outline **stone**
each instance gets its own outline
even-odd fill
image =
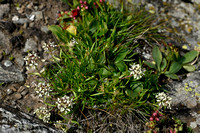
[[[2,64],[6,67],[8,67],[12,66],[12,62],[10,60],[6,60],[2,62],[5,62]]]
[[[13,94],[13,90],[11,89],[7,89],[6,93],[7,91],[7,95],[9,95]]]
[[[22,112],[17,109],[11,107],[7,105],[1,105],[0,108],[0,132],[3,133],[34,133],[32,132],[39,133],[64,133],[63,131],[59,130],[48,124],[44,123],[40,120],[36,118],[35,117],[28,114]]]
[[[22,54],[17,54],[14,56],[15,58],[14,62],[18,65],[16,66],[18,66],[22,68],[24,64],[24,62],[25,62],[23,57]]]
[[[3,83],[18,82],[23,82],[24,81],[24,77],[22,73],[17,70],[15,70],[15,72],[4,70],[0,65],[0,83],[2,83],[3,81]]]
[[[29,40],[28,38],[25,44],[24,52],[32,51],[36,52],[37,50],[37,44],[31,37]]]
[[[195,108],[200,102],[200,82],[199,84],[200,78],[200,73],[199,71],[195,71],[195,72],[189,74],[188,77],[181,82],[179,82],[175,81],[171,83],[171,84],[173,91],[170,92],[172,97],[172,106],[179,107],[181,105],[182,105],[189,109]]]
[[[30,90],[26,89],[22,91],[21,94],[23,97],[30,92],[28,91]]]
[[[22,95],[20,93],[16,93],[15,95],[14,93],[14,99],[18,100],[22,98]]]
[[[42,11],[38,11],[36,12],[32,12],[31,15],[35,15],[35,20],[38,21],[43,19],[43,12]]]
[[[41,31],[47,34],[47,33],[51,32],[50,31],[47,26],[41,26]]]
[[[3,19],[4,15],[8,13],[9,13],[10,9],[10,5],[8,4],[0,4],[0,19]]]

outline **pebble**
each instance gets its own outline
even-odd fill
[[[19,93],[15,93],[17,94],[14,94],[14,98],[17,100],[21,99],[22,97],[23,96]]]
[[[29,90],[27,89],[23,90],[21,93],[21,95],[24,96],[27,94],[28,94]]]
[[[24,52],[33,51],[35,51],[36,53],[37,49],[37,44],[31,37],[29,40],[28,38],[25,44]]]
[[[4,64],[5,67],[8,67],[12,66],[12,62],[9,60],[5,60],[3,64]]]
[[[15,15],[14,17],[13,15],[12,21],[18,21],[19,19],[19,17]]]
[[[50,32],[47,26],[41,26],[41,31],[45,33],[49,33]]]
[[[35,20],[38,21],[43,19],[43,12],[41,11],[35,11],[37,12],[32,12],[31,15],[35,15]]]
[[[29,27],[34,27],[35,24],[33,22],[29,24]]]
[[[11,95],[13,92],[13,90],[11,89],[7,89],[6,93],[7,91],[7,95]]]

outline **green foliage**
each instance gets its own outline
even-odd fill
[[[173,46],[172,48],[168,48],[168,51],[164,51],[163,54],[166,53],[168,53],[163,57],[162,58],[162,54],[160,50],[157,46],[154,46],[152,54],[153,58],[155,62],[155,64],[152,63],[147,61],[144,61],[145,64],[149,66],[149,67],[157,70],[158,74],[159,75],[163,74],[168,77],[174,79],[178,79],[178,76],[175,74],[178,72],[183,68],[188,71],[190,72],[195,70],[195,66],[194,66],[191,64],[190,63],[198,56],[198,52],[193,50],[187,53],[183,56],[180,56],[177,51],[173,51]]]
[[[55,55],[52,55],[54,63],[49,66],[47,66],[45,72],[39,74],[50,83],[53,90],[50,97],[45,97],[44,102],[49,106],[54,108],[56,113],[63,118],[63,122],[70,122],[65,115],[82,113],[88,109],[102,109],[108,111],[112,114],[118,111],[121,113],[131,109],[136,109],[148,114],[157,107],[155,100],[155,93],[161,91],[161,86],[159,83],[159,78],[161,74],[174,79],[178,78],[176,74],[181,68],[191,71],[195,68],[189,63],[194,60],[198,53],[194,51],[188,53],[181,57],[177,52],[172,49],[168,48],[166,52],[161,51],[156,45],[154,48],[152,53],[155,64],[145,61],[144,63],[150,67],[157,70],[157,74],[150,70],[146,70],[144,73],[141,68],[142,64],[140,58],[136,57],[137,53],[133,51],[142,44],[137,42],[138,39],[143,39],[149,42],[159,41],[163,37],[158,34],[158,26],[151,26],[154,21],[154,17],[144,10],[135,8],[133,11],[127,11],[122,9],[119,11],[108,4],[100,1],[88,0],[86,4],[79,10],[81,4],[77,0],[73,0],[73,3],[68,2],[68,0],[63,0],[69,4],[73,9],[69,12],[60,12],[58,20],[60,25],[51,25],[49,28],[59,41],[59,54]],[[58,105],[57,103],[53,103],[54,99],[69,95],[73,104],[69,108],[70,112],[66,113],[55,109]],[[138,78],[137,77],[140,73],[142,76]],[[163,53],[168,53],[167,56]],[[75,123],[73,120],[71,123]]]

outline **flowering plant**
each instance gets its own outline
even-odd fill
[[[48,83],[42,83],[38,84],[35,91],[48,107],[36,110],[37,116],[47,122],[51,121],[56,127],[59,127],[65,131],[75,125],[79,125],[74,119],[78,121],[81,115],[87,118],[84,113],[91,109],[92,110],[100,110],[112,114],[118,112],[122,113],[123,112],[132,109],[137,109],[146,112],[150,112],[154,103],[152,92],[153,93],[160,89],[158,82],[157,75],[151,71],[144,69],[140,58],[136,57],[137,53],[133,50],[141,45],[137,40],[144,38],[151,42],[155,41],[153,37],[158,36],[157,32],[158,28],[152,26],[152,19],[146,11],[139,9],[138,13],[136,8],[134,13],[122,9],[119,11],[103,0],[93,0],[81,1],[73,0],[72,10],[68,11],[63,11],[58,14],[58,25],[51,25],[49,28],[59,41],[58,45],[48,44],[44,43],[43,47],[44,51],[53,55],[51,61],[54,62],[50,65],[46,66],[44,71],[38,73]],[[55,48],[59,50],[58,54],[53,52]],[[54,119],[47,118],[51,116],[55,116]],[[27,66],[29,61],[27,56]],[[61,125],[61,123],[66,123],[68,124]],[[33,65],[38,66],[35,62]],[[44,115],[45,112],[49,115]],[[159,119],[156,117],[152,119]]]

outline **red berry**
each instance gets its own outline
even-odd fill
[[[159,118],[156,117],[155,120],[158,121],[159,121]]]
[[[80,4],[84,3],[82,2],[84,1],[80,0]]]
[[[153,121],[154,120],[153,117],[150,117],[150,121]]]
[[[61,17],[62,16],[59,12],[58,16]]]
[[[155,112],[151,115],[154,117],[158,116],[157,115],[157,113]]]
[[[86,0],[85,2],[84,0],[84,4],[87,4]]]
[[[85,6],[85,9],[88,9],[88,6]]]

